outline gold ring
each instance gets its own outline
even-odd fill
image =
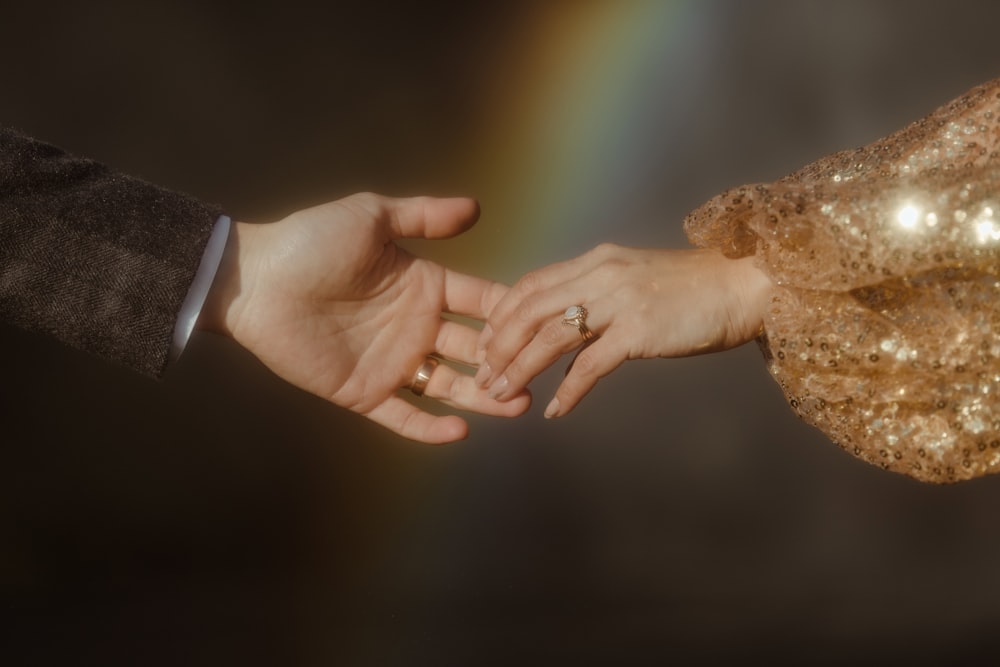
[[[423,395],[430,380],[432,374],[439,362],[435,357],[428,356],[418,369],[415,374],[414,378],[409,387],[412,392],[418,397]]]
[[[564,312],[563,323],[569,325],[576,326],[585,342],[589,341],[594,337],[594,333],[587,327],[586,320],[588,313],[587,309],[581,305],[575,305],[570,307]]]

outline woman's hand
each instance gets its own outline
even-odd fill
[[[772,284],[767,276],[754,266],[752,257],[734,260],[714,251],[637,249],[604,244],[577,258],[529,273],[504,295],[492,310],[479,340],[480,368],[475,381],[500,402],[519,395],[531,379],[584,342],[578,327],[563,321],[566,308],[579,305],[588,310],[586,325],[596,336],[580,351],[544,414],[549,418],[568,414],[599,380],[628,359],[686,356],[735,347],[759,335]]]

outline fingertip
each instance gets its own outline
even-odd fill
[[[450,415],[437,418],[425,442],[432,445],[444,445],[464,440],[469,436],[469,427],[466,421],[460,417],[453,415]]]
[[[548,419],[563,417],[569,414],[579,403],[588,392],[593,388],[594,384],[590,384],[582,387],[574,386],[573,381],[576,379],[570,374],[557,389],[555,395],[546,408],[544,416]]]
[[[467,218],[470,220],[470,224],[473,224],[480,219],[482,211],[480,202],[476,199],[471,197],[460,197],[459,199],[463,200],[468,208]]]
[[[545,419],[551,419],[559,416],[559,412],[560,404],[558,397],[554,397],[547,406],[544,411],[543,415]]]
[[[449,237],[467,230],[477,222],[481,213],[480,205],[476,199],[468,197],[449,197],[445,198],[425,197],[423,203],[429,219],[436,219],[441,222],[442,228],[436,231],[444,237]]]
[[[463,418],[453,415],[433,416],[401,397],[394,395],[367,413],[366,417],[403,437],[413,441],[431,445],[441,445],[464,439],[468,436],[468,425]]]
[[[466,231],[475,225],[479,220],[481,213],[481,208],[479,203],[476,199],[468,197],[457,197],[446,200],[451,202],[454,207],[453,214],[455,217],[457,229],[457,234]]]
[[[580,398],[568,398],[564,395],[561,399],[558,394],[550,401],[545,410],[543,415],[545,419],[554,419],[564,417],[574,410],[579,402]]]
[[[432,240],[451,238],[467,230],[478,220],[480,209],[477,200],[467,197],[453,197],[443,198],[428,196],[418,196],[402,198],[382,198],[389,214],[389,224],[393,238],[424,238]]]
[[[511,398],[499,403],[504,406],[503,416],[508,417],[516,417],[521,415],[528,411],[532,404],[533,397],[529,390],[524,389],[520,392]]]

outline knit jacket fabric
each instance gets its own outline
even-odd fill
[[[217,207],[114,171],[102,164],[73,155],[11,129],[0,127],[0,319],[23,329],[48,335],[66,344],[157,378],[165,371],[176,318],[197,271],[204,248],[222,211]]]

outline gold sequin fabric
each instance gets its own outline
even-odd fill
[[[928,482],[956,482],[1000,470],[1000,102],[1000,79],[977,87],[923,119],[868,146],[827,156],[776,182],[736,188],[717,196],[687,216],[684,228],[694,245],[720,250],[729,257],[754,256],[776,285],[759,342],[770,370],[796,413],[847,451],[868,462]]]

